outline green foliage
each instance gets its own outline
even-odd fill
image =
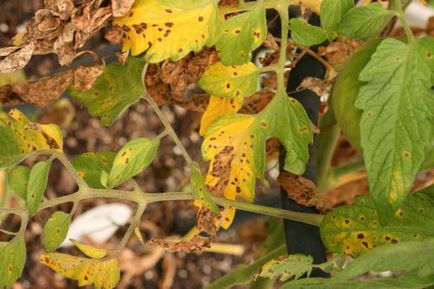
[[[98,77],[91,89],[82,92],[75,90],[72,86],[69,90],[70,94],[79,100],[88,110],[92,114],[100,117],[100,121],[103,126],[110,126],[129,106],[138,102],[144,90],[142,75],[145,62],[143,59],[129,57],[124,65],[114,63],[106,66],[102,75]]]
[[[82,154],[73,159],[72,163],[77,172],[84,180],[87,184],[93,188],[97,188],[101,189],[105,187],[101,182],[102,172],[109,172],[112,167],[113,163],[116,153],[108,151],[103,151],[101,152],[91,152]]]
[[[39,207],[40,204],[47,186],[48,177],[51,165],[51,161],[42,161],[35,164],[32,168],[30,172],[27,188],[27,202],[29,213],[30,215],[34,215]]]
[[[249,62],[252,56],[251,52],[258,47],[265,41],[267,34],[267,27],[265,10],[259,2],[256,7],[249,11],[233,17],[225,21],[222,28],[222,32],[218,40],[215,45],[220,54],[220,60],[225,65],[240,65]]]
[[[25,236],[19,235],[9,242],[0,242],[0,288],[6,287],[10,287],[21,275],[24,268],[26,257],[26,251],[24,237]]]
[[[207,69],[198,82],[199,86],[213,96],[230,98],[241,97],[247,97],[253,95],[258,89],[258,68],[251,62],[237,66],[226,66],[220,62],[217,62]]]
[[[366,6],[359,7],[355,7],[351,9],[345,13],[340,23],[338,28],[338,32],[347,37],[355,39],[365,39],[369,37],[377,35],[380,31],[386,24],[395,14],[394,12],[385,9],[381,4],[377,3],[373,3]]]
[[[139,173],[151,163],[155,157],[159,146],[160,140],[158,139],[152,140],[145,138],[136,138],[124,145],[114,158],[112,167],[108,175],[107,184],[106,182],[108,188],[116,187]]]
[[[320,17],[321,21],[321,27],[328,31],[337,31],[339,25],[342,19],[345,14],[349,10],[354,7],[354,0],[323,0],[321,3]]]
[[[55,211],[50,217],[46,223],[44,227],[44,236],[43,240],[44,248],[49,252],[53,251],[61,245],[65,239],[68,232],[69,226],[71,222],[71,218],[70,215],[65,213],[61,211]]]
[[[434,284],[434,261],[432,257],[434,253],[434,239],[430,238],[420,241],[408,241],[397,244],[384,245],[373,249],[356,259],[343,270],[336,273],[334,277],[328,279],[318,278],[313,278],[295,281],[286,283],[281,289],[298,289],[302,288],[319,289],[351,288],[364,289],[396,289],[400,288],[413,289],[425,288]],[[372,271],[379,272],[387,271],[400,272],[398,277],[381,278],[364,280],[354,280],[355,278]]]
[[[271,260],[264,265],[261,270],[258,274],[258,276],[267,278],[278,279],[283,282],[289,279],[293,279],[297,280],[306,274],[308,278],[313,270],[313,259],[311,256],[307,256],[300,254],[293,254],[286,257],[281,257]]]
[[[433,138],[434,106],[434,93],[431,88],[434,73],[433,66],[434,43],[433,38],[425,38],[414,44],[407,44],[395,39],[386,39],[380,44],[368,63],[359,76],[360,80],[365,83],[360,90],[355,105],[363,111],[360,127],[361,131],[361,144],[363,148],[371,193],[378,204],[396,203],[405,198],[413,182],[415,176],[425,158],[427,150]]]
[[[325,216],[321,225],[321,235],[324,243],[329,251],[336,253],[343,253],[349,255],[354,255],[367,252],[373,248],[385,244],[394,244],[405,241],[420,240],[434,237],[434,233],[431,229],[434,225],[434,194],[426,191],[422,191],[408,195],[406,199],[399,204],[394,211],[384,209],[384,205],[378,205],[369,197],[358,197],[354,205],[341,206],[330,212]]]
[[[310,24],[303,20],[296,18],[290,20],[291,37],[298,45],[310,46],[319,44],[327,40],[329,36],[327,32],[323,29],[319,27]]]
[[[28,181],[30,173],[30,168],[29,168],[25,166],[16,166],[9,171],[7,175],[7,190],[12,193],[16,194],[24,200],[26,200]]]

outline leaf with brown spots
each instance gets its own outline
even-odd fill
[[[96,289],[110,289],[115,288],[119,281],[120,277],[120,269],[117,260],[113,258],[106,258],[97,260],[93,259],[73,256],[61,253],[40,254],[40,262],[45,265],[46,265],[56,272],[65,277],[78,281],[78,286],[94,285]]]
[[[135,1],[136,0],[112,0],[112,6],[113,16],[116,17],[120,17],[124,16],[129,12]]]
[[[233,98],[244,98],[253,95],[258,89],[258,77],[259,75],[257,67],[251,62],[242,65],[234,66],[226,66],[219,61],[208,68],[202,76],[198,83],[200,87],[210,94],[218,97]]]
[[[312,140],[311,124],[302,106],[295,99],[288,99],[285,94],[278,94],[273,100],[263,111],[255,115],[237,114],[228,114],[217,119],[207,130],[202,147],[203,159],[211,161],[206,178],[206,183],[211,193],[230,199],[243,199],[250,202],[254,200],[256,178],[263,179],[266,159],[266,141],[271,138],[277,138],[286,150],[284,169],[296,174],[303,174],[308,157],[308,145]],[[234,210],[228,210],[223,215],[224,221],[222,226],[226,228],[231,224]]]
[[[114,19],[114,23],[124,29],[124,39],[123,50],[126,51],[130,50],[132,55],[137,55],[143,53],[150,63],[156,63],[166,59],[177,60],[181,59],[192,51],[197,52],[205,46],[211,46],[215,43],[219,27],[219,22],[217,1],[211,0],[204,0],[192,1],[188,0],[176,1],[138,0],[126,16]]]
[[[212,96],[211,95],[209,103],[205,111],[202,116],[201,120],[200,129],[200,135],[204,135],[209,126],[217,119],[221,116],[232,113],[235,113],[239,111],[243,103],[243,98],[239,97],[240,98],[233,98],[231,99]]]
[[[251,52],[262,44],[266,40],[267,34],[266,16],[264,7],[259,3],[254,9],[226,20],[223,26],[223,32],[216,43],[216,47],[220,54],[220,58],[223,64],[228,65],[238,65],[246,63],[250,61],[252,57]]]
[[[410,193],[400,205],[393,210],[385,210],[384,207],[376,207],[372,197],[366,196],[358,196],[354,205],[347,205],[339,207],[325,216],[321,224],[320,230],[322,239],[328,250],[334,253],[342,253],[348,255],[356,255],[383,244],[393,244],[403,241],[420,240],[434,237],[434,233],[432,229],[434,225],[434,195],[432,188],[411,194]]]
[[[9,115],[4,114],[0,114],[0,167],[7,167],[15,164],[21,161],[27,157],[40,151],[55,150],[62,150],[63,144],[63,138],[60,129],[54,124],[41,125],[37,123],[32,123],[24,114],[17,110],[14,109],[9,112]]]

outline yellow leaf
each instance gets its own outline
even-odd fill
[[[199,0],[195,1],[187,0],[175,1],[159,0],[137,0],[134,5],[129,14],[120,18],[115,18],[114,23],[123,28],[124,36],[123,51],[131,50],[131,55],[136,55],[144,53],[150,63],[156,63],[169,58],[175,61],[182,58],[192,51],[199,51],[204,45],[212,46],[216,40],[218,32],[219,22],[217,1],[211,0]]]
[[[83,286],[93,284],[96,289],[110,289],[115,288],[119,281],[120,277],[120,270],[116,259],[112,258],[108,258],[100,260],[78,257],[60,253],[49,253],[47,254],[41,254],[40,259],[41,263],[48,266],[56,272],[65,277],[78,281],[78,286]]]
[[[254,201],[256,178],[263,180],[264,176],[266,157],[266,141],[271,138],[278,139],[287,152],[283,166],[284,169],[295,174],[303,174],[308,157],[308,145],[312,140],[312,133],[309,120],[301,104],[283,94],[275,97],[264,110],[257,114],[242,114],[232,113],[221,116],[210,125],[205,134],[202,149],[203,159],[211,161],[205,181],[210,192],[217,196],[222,196],[228,199],[235,200],[243,199],[249,202]],[[234,210],[224,211],[221,225],[226,229],[232,221]]]
[[[107,254],[107,250],[103,249],[96,248],[77,241],[73,239],[69,240],[74,244],[74,246],[78,248],[79,250],[87,256],[93,259],[100,259],[106,256]]]
[[[4,114],[0,114],[0,167],[5,167],[16,164],[28,156],[39,151],[50,150],[62,150],[63,144],[63,140],[61,132],[57,125],[51,124],[45,125],[41,125],[37,123],[32,123],[23,113],[13,108],[9,113],[9,115]]]
[[[241,107],[243,103],[243,97],[231,98],[231,99],[213,96],[211,96],[209,103],[201,119],[200,130],[200,135],[204,135],[208,127],[219,117],[226,114],[230,113],[234,113],[238,112]]]
[[[212,95],[220,97],[234,98],[237,97],[247,97],[252,95],[258,90],[258,75],[259,75],[257,67],[251,62],[236,66],[234,65],[230,66],[226,66],[219,61],[208,68],[204,73],[198,83],[200,87]]]

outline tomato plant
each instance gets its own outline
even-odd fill
[[[6,174],[6,188],[16,201],[0,209],[0,214],[13,215],[21,220],[18,231],[0,230],[6,237],[0,244],[0,288],[10,288],[23,272],[27,254],[25,234],[32,217],[44,210],[56,208],[42,229],[44,252],[40,253],[39,261],[66,278],[77,280],[78,286],[93,285],[97,288],[115,288],[121,278],[118,256],[134,234],[144,243],[139,224],[146,208],[154,202],[192,200],[198,210],[196,226],[182,239],[153,238],[146,241],[172,251],[196,251],[211,247],[219,230],[231,228],[237,209],[299,222],[319,229],[321,240],[330,256],[326,262],[316,264],[314,256],[295,254],[286,255],[281,225],[271,231],[260,258],[213,282],[208,288],[225,288],[251,282],[253,288],[271,288],[276,280],[284,288],[427,288],[434,285],[434,192],[431,180],[417,192],[412,191],[417,174],[425,169],[432,169],[434,161],[434,37],[415,35],[404,15],[408,0],[372,1],[332,0],[267,0],[247,1],[189,0],[132,0],[88,1],[55,0],[46,2],[9,47],[0,48],[0,77],[7,80],[0,88],[0,100],[5,109],[0,112],[0,167]],[[65,152],[62,132],[58,125],[38,123],[14,106],[25,103],[46,107],[57,101],[63,93],[79,102],[106,127],[111,127],[128,108],[143,100],[152,108],[164,128],[155,138],[139,137],[130,140],[117,151],[95,151],[69,157]],[[189,85],[207,95],[208,103],[201,116],[199,133],[202,138],[201,157],[190,155],[161,106],[171,103],[194,107],[194,99],[166,98],[150,90],[150,71],[199,55],[208,50],[207,62]],[[116,199],[133,203],[135,210],[120,244],[114,249],[98,248],[77,240],[71,240],[82,256],[56,252],[65,239],[82,200],[97,199]],[[366,170],[370,194],[356,197],[354,203],[331,208],[324,214],[292,211],[254,204],[258,180],[264,181],[268,163],[279,156],[279,182],[288,192],[288,196],[301,205],[320,207],[326,192],[358,170]],[[189,170],[189,186],[176,192],[145,192],[134,179],[153,162],[165,137],[171,139],[184,159]],[[27,65],[33,55],[43,55],[56,53],[59,63],[68,68],[36,80],[14,82],[6,79]],[[45,196],[53,161],[61,163],[77,185],[76,193],[50,198]],[[363,153],[363,162],[343,168],[331,165],[339,129],[356,149]],[[325,79],[305,77],[295,92],[287,92],[287,84],[300,61],[307,54],[326,69]],[[116,61],[109,61],[83,48],[84,44],[104,27],[108,28],[105,36],[116,46]],[[318,111],[295,99],[293,94],[307,89],[322,97],[323,111],[314,118],[320,118],[319,128],[313,124],[306,111]],[[330,50],[340,45],[346,53],[342,68],[317,52],[318,46]],[[394,271],[394,277],[355,279],[371,271]],[[402,25],[403,37],[390,37],[390,29],[397,20]],[[95,61],[89,65],[79,65],[73,60],[90,53]],[[316,169],[318,181],[303,176],[307,167]],[[320,15],[320,26],[311,25],[308,20],[312,14]],[[270,32],[278,16],[280,38]],[[311,276],[316,270],[332,274],[329,278]],[[290,17],[288,10],[299,7],[299,17]],[[266,57],[255,61],[262,48],[268,48]],[[71,210],[65,212],[57,206],[72,202]],[[309,154],[316,147],[318,151],[318,162]],[[205,173],[200,161],[209,162]],[[346,257],[353,258],[349,265],[344,262]],[[276,17],[269,17],[269,11],[275,11]],[[185,84],[184,97],[190,94]]]

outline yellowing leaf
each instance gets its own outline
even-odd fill
[[[0,288],[9,288],[21,275],[24,268],[26,257],[26,248],[24,238],[21,234],[9,242],[0,242]]]
[[[63,140],[61,132],[57,125],[52,124],[46,125],[41,125],[36,123],[32,123],[23,113],[18,110],[14,109],[9,112],[9,115],[4,114],[0,114],[0,167],[7,167],[16,164],[28,156],[42,150],[62,150],[63,144]]]
[[[207,130],[202,147],[203,158],[211,161],[206,178],[206,183],[210,191],[215,195],[222,196],[232,200],[241,198],[250,202],[254,200],[256,178],[263,179],[266,157],[265,149],[267,139],[277,138],[283,145],[286,150],[284,169],[296,174],[302,174],[305,169],[305,165],[308,159],[308,145],[312,140],[311,125],[307,116],[301,105],[295,99],[290,99],[285,95],[277,95],[263,111],[256,115],[236,114],[228,114],[217,119]],[[224,220],[223,227],[227,227],[231,222],[233,211]]]
[[[144,53],[150,63],[156,63],[169,58],[173,60],[177,60],[182,58],[192,51],[197,52],[205,45],[210,46],[214,44],[218,31],[218,12],[217,1],[211,0],[199,0],[193,1],[189,0],[173,1],[143,0],[137,0],[130,12],[126,16],[119,18],[115,18],[114,23],[123,28],[124,36],[123,51],[131,50],[131,55],[136,55]]]
[[[110,258],[100,260],[78,257],[60,253],[49,253],[47,254],[41,254],[40,261],[42,264],[46,265],[63,276],[78,281],[78,286],[83,286],[93,284],[96,289],[110,289],[115,288],[119,281],[120,277],[120,270],[116,259]]]
[[[226,66],[219,61],[208,68],[202,76],[198,83],[200,87],[212,95],[229,98],[241,97],[241,98],[250,96],[256,92],[258,88],[258,68],[251,62],[237,66]]]
[[[243,97],[231,98],[231,99],[213,96],[211,96],[209,103],[201,119],[200,130],[200,135],[204,135],[209,126],[219,117],[226,114],[238,112],[241,107],[243,103]]]
[[[100,259],[106,256],[107,254],[107,250],[103,249],[96,248],[85,244],[80,242],[73,239],[71,239],[71,241],[74,245],[76,247],[83,253],[87,256],[93,259]]]
[[[267,34],[267,28],[265,10],[262,4],[258,4],[255,8],[249,11],[233,17],[223,23],[223,32],[216,43],[216,47],[220,54],[220,58],[223,64],[228,65],[238,65],[249,62],[252,56],[251,52],[258,47],[265,41]]]
[[[69,226],[71,222],[71,216],[63,211],[55,211],[50,217],[46,223],[44,227],[44,235],[43,242],[44,246],[47,251],[53,251],[59,247],[64,240],[68,232]]]

